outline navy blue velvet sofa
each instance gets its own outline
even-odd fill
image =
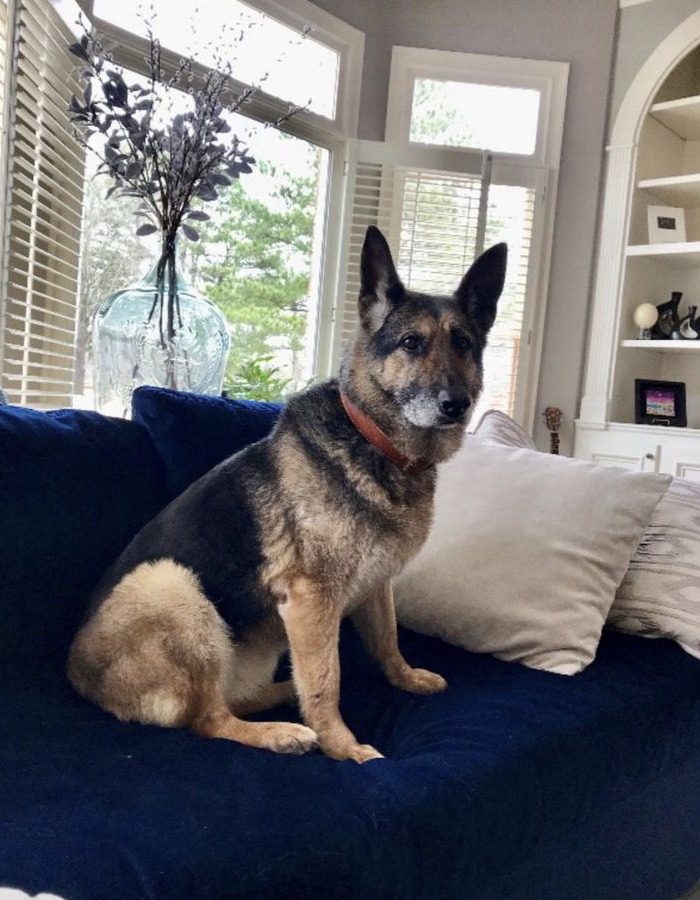
[[[227,898],[283,900],[674,900],[700,878],[700,664],[672,643],[605,633],[595,663],[575,678],[553,675],[478,656],[404,630],[400,641],[408,659],[447,676],[450,690],[435,697],[415,697],[390,688],[367,661],[350,627],[342,633],[342,713],[359,738],[380,748],[387,758],[359,766],[321,756],[287,757],[173,730],[123,724],[74,694],[63,673],[66,651],[83,613],[87,596],[103,571],[136,531],[177,492],[220,459],[270,430],[277,408],[142,389],[136,395],[133,422],[76,411],[41,412],[0,407],[0,885],[55,893],[70,900],[212,900]],[[271,716],[295,718],[294,709],[280,709]]]

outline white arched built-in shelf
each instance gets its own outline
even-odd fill
[[[670,298],[671,291],[682,291],[687,302],[700,304],[700,11],[690,16],[661,42],[638,73],[623,100],[615,120],[607,153],[605,189],[583,399],[576,427],[575,455],[604,463],[664,472],[700,481],[700,340],[676,353],[676,348],[640,344],[631,314],[641,302],[660,303]],[[634,378],[685,382],[687,391],[688,429],[634,424]],[[647,205],[676,205],[686,209],[687,240],[681,245],[650,245],[647,230]]]

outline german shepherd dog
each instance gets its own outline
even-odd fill
[[[398,649],[391,580],[424,543],[431,521],[437,464],[459,448],[469,411],[482,388],[482,354],[504,282],[507,251],[504,243],[490,248],[471,267],[452,296],[432,296],[405,289],[397,275],[387,243],[378,228],[369,227],[362,251],[358,333],[343,362],[339,379],[316,385],[290,399],[271,435],[227,459],[188,488],[138,533],[97,587],[88,614],[71,647],[67,673],[76,690],[122,720],[172,727],[185,726],[204,736],[224,738],[282,753],[303,753],[319,746],[329,757],[363,762],[381,756],[371,745],[360,745],[340,716],[338,639],[341,618],[350,614],[368,650],[393,686],[424,695],[447,687],[440,675],[410,667]],[[247,721],[240,717],[298,699],[305,724]],[[272,682],[276,666],[289,645],[294,681]]]

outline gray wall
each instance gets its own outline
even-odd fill
[[[565,413],[562,450],[569,453],[579,399],[601,175],[601,167],[618,0],[390,0],[313,0],[318,5],[366,33],[359,130],[360,138],[383,140],[392,45],[398,45],[570,62],[571,66],[549,291],[535,431],[539,446],[547,447],[548,437],[539,413],[547,405],[559,406]]]
[[[688,17],[700,9],[699,0],[653,0],[620,10],[618,44],[614,68],[610,112],[610,124],[611,128],[625,94],[642,65],[662,40]]]

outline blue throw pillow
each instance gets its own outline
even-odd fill
[[[29,661],[46,656],[64,661],[68,646],[82,618],[89,595],[106,570],[140,528],[166,504],[162,467],[146,430],[133,422],[109,418],[96,413],[66,409],[47,413],[4,405],[0,410],[0,659],[21,655]]]
[[[192,483],[229,456],[269,434],[275,423],[282,407],[278,404],[191,394],[156,387],[144,386],[134,391],[132,407],[133,420],[147,429],[165,466],[166,486],[170,499],[176,497]]]

